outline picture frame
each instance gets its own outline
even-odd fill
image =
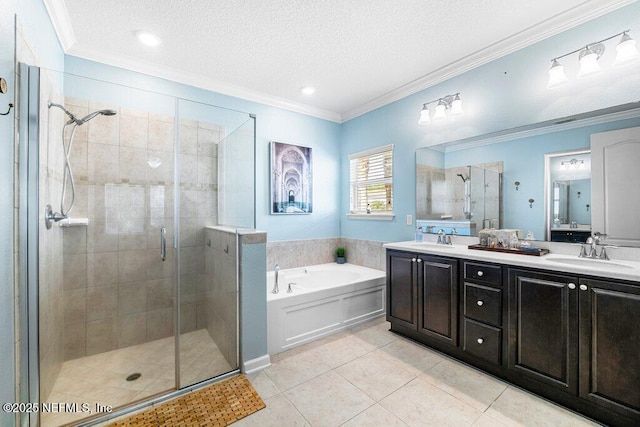
[[[312,148],[275,141],[270,142],[270,213],[276,215],[299,214],[311,214],[313,210],[313,180],[312,157]]]

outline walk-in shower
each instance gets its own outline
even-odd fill
[[[163,94],[20,64],[20,110],[20,124],[20,229],[21,361],[21,402],[88,403],[93,412],[30,414],[27,425],[55,426],[68,423],[92,424],[105,414],[95,410],[97,402],[115,412],[135,408],[187,390],[198,384],[239,372],[239,270],[238,227],[255,228],[255,178],[247,179],[255,169],[255,116]],[[45,206],[59,203],[59,213],[42,214]],[[212,231],[218,225],[226,225],[224,232]],[[161,254],[163,234],[166,239],[165,251]]]
[[[116,115],[117,111],[110,109],[99,110],[90,113],[80,119],[77,118],[63,106],[49,101],[47,105],[49,109],[53,107],[61,109],[69,118],[62,128],[61,141],[64,152],[64,167],[62,183],[62,190],[60,200],[60,212],[54,212],[50,204],[45,207],[45,225],[47,229],[51,228],[53,222],[58,222],[68,218],[73,208],[75,202],[76,192],[75,182],[72,168],[70,160],[70,155],[73,144],[73,139],[78,126],[80,126],[99,115],[111,116]],[[65,200],[67,185],[67,179],[71,186],[71,200],[68,209],[65,209]],[[66,136],[67,126],[73,125],[67,143]]]

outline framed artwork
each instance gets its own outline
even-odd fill
[[[271,146],[271,159],[270,214],[310,214],[313,210],[312,196],[313,192],[312,161],[312,148],[272,141]]]

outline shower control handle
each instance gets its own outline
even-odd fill
[[[162,227],[160,231],[161,245],[161,253],[160,251],[161,258],[163,262],[166,260],[166,228]]]

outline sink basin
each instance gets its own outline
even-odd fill
[[[546,258],[547,261],[557,263],[569,265],[581,266],[599,268],[633,269],[633,267],[628,265],[605,260],[565,257],[567,258],[559,257],[552,258]]]
[[[427,248],[425,247],[434,248],[451,249],[455,247],[452,245],[447,245],[439,244],[431,242],[413,242],[412,245],[414,245],[418,247],[420,247]]]

